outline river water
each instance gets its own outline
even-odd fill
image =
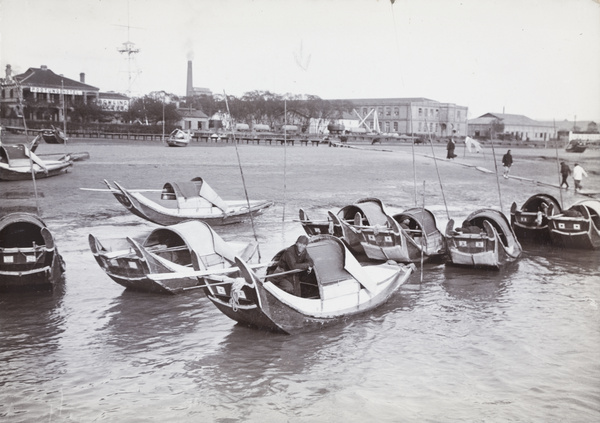
[[[175,296],[128,292],[108,278],[97,265],[87,245],[88,233],[102,237],[141,236],[155,227],[122,210],[124,214],[93,220],[88,216],[52,216],[52,228],[67,265],[65,280],[51,293],[17,293],[0,295],[0,421],[5,422],[162,422],[166,421],[263,422],[591,422],[600,421],[600,265],[597,252],[569,251],[548,248],[526,249],[520,261],[498,272],[464,269],[426,263],[422,277],[418,270],[392,299],[374,312],[313,333],[292,336],[272,334],[239,326],[220,313],[198,290]],[[268,258],[303,232],[296,222],[280,223],[281,207],[258,218],[263,258]],[[253,233],[249,223],[216,229],[225,240],[251,239]],[[455,202],[457,209],[467,205]],[[310,213],[325,213],[325,208]]]

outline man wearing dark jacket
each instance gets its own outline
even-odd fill
[[[309,242],[308,236],[299,236],[295,244],[287,248],[279,260],[275,273],[280,273],[292,270],[302,270],[311,273],[314,263],[306,248]],[[300,279],[297,274],[291,274],[273,278],[276,284],[282,289],[296,296],[300,296]]]
[[[513,159],[511,154],[511,150],[508,150],[506,154],[504,155],[502,159],[502,163],[504,167],[504,172],[503,177],[507,179],[513,162]]]
[[[562,188],[563,184],[566,184],[566,189],[568,189],[569,185],[567,181],[568,176],[571,174],[571,170],[569,166],[563,160],[560,164],[560,171],[562,178],[561,185],[560,183],[560,188]]]

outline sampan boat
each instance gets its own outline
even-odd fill
[[[358,231],[362,237],[361,243],[367,257],[374,260],[393,260],[405,263],[412,262],[417,262],[422,259],[426,261],[442,257],[445,252],[445,244],[443,236],[437,227],[434,215],[429,210],[420,208],[413,208],[389,217],[382,204],[382,210],[387,216],[386,226],[375,225],[365,226],[348,226]],[[406,227],[402,226],[403,222],[407,222]],[[348,224],[341,224],[345,227]]]
[[[166,142],[169,147],[183,147],[187,146],[190,142],[192,137],[190,133],[182,131],[181,129],[175,129],[169,136],[166,141]]]
[[[596,249],[600,248],[600,201],[591,199],[577,202],[567,209],[558,214],[548,217],[548,224],[550,230],[550,234],[553,244],[563,247],[579,249]]]
[[[45,142],[49,144],[64,144],[67,140],[66,136],[60,129],[55,127],[51,124],[51,129],[46,129],[42,131],[42,136]]]
[[[448,264],[452,264],[464,266],[489,268],[498,269],[508,263],[516,261],[522,253],[522,248],[513,231],[505,215],[499,211],[491,209],[481,209],[470,214],[465,221],[462,228],[454,229],[454,222],[452,218],[448,223],[445,236],[448,253]]]
[[[314,262],[314,266],[311,272],[300,277],[301,295],[297,296],[283,290],[269,279],[283,275],[274,273],[283,250],[276,255],[263,276],[259,276],[244,260],[236,257],[236,265],[243,277],[233,278],[224,277],[220,278],[207,277],[205,291],[208,298],[227,316],[243,325],[276,332],[292,334],[316,330],[326,325],[340,322],[353,316],[372,310],[386,302],[408,279],[414,269],[414,265],[385,264],[373,265],[363,267],[350,252],[339,238],[329,235],[312,236],[307,248]]]
[[[251,260],[257,250],[257,244],[253,242],[247,244],[226,242],[205,223],[198,221],[190,221],[174,225],[155,229],[140,243],[130,238],[114,240],[99,240],[93,235],[89,234],[89,246],[97,262],[109,277],[122,286],[131,290],[159,293],[176,294],[202,285],[202,279],[195,275],[199,272],[217,272],[232,267],[236,255],[242,257],[246,260]]]
[[[587,148],[587,146],[583,141],[579,140],[571,140],[565,149],[565,151],[570,152],[579,153],[583,153]]]
[[[343,207],[336,213],[328,212],[327,220],[310,220],[304,211],[300,209],[300,221],[306,233],[310,236],[322,233],[326,233],[343,239],[352,252],[356,254],[364,254],[362,242],[363,239],[358,228],[362,226],[377,225],[384,228],[388,221],[388,216],[383,210],[383,205],[380,200],[372,198],[360,199],[354,203]]]
[[[148,192],[152,190],[129,190],[114,182],[116,188],[111,186],[105,179],[104,182],[116,199],[132,213],[144,219],[160,225],[172,225],[188,220],[198,220],[205,221],[213,226],[237,223],[245,220],[251,215],[255,216],[274,204],[269,201],[224,201],[202,178],[198,177],[188,182],[167,182],[160,193],[160,198],[155,200],[143,195],[142,191]]]
[[[73,162],[70,156],[66,155],[56,160],[44,160],[37,156],[27,145],[21,144],[0,144],[0,180],[7,180],[11,181],[20,180],[31,180],[34,176],[37,179],[50,177],[65,173],[73,166]],[[32,148],[38,144],[33,143]]]
[[[42,219],[33,214],[20,212],[8,214],[0,218],[0,290],[5,291],[23,289],[44,290],[51,289],[60,279],[65,269],[64,262],[55,244],[53,236]]]
[[[525,201],[521,209],[517,209],[517,205],[513,202],[511,209],[511,226],[518,240],[523,243],[551,244],[550,231],[548,224],[548,217],[557,214],[561,214],[561,207],[558,201],[553,196],[546,194],[535,194]],[[540,211],[541,220],[537,218]]]

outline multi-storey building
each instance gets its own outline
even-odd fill
[[[38,68],[29,68],[25,73],[13,76],[11,66],[7,64],[5,78],[0,79],[0,117],[7,118],[14,118],[24,114],[27,120],[47,120],[59,122],[64,121],[64,112],[78,103],[96,102],[99,98],[99,89],[85,83],[85,73],[80,73],[80,81],[76,81],[54,73],[45,66]]]
[[[359,99],[337,100],[332,101],[343,101],[354,105],[353,112],[362,127],[367,127],[371,130],[386,133],[430,135],[435,137],[456,136],[466,136],[468,107],[449,103],[444,103],[424,98],[395,98],[379,99]]]

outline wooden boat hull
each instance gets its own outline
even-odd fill
[[[256,250],[256,243],[243,244],[226,243],[205,222],[189,221],[181,224],[154,229],[141,244],[130,238],[122,240],[113,240],[111,245],[103,243],[90,233],[88,238],[91,251],[98,264],[113,281],[126,288],[132,290],[163,294],[175,294],[203,286],[204,282],[202,278],[189,272],[221,271],[231,268],[236,254],[250,261]]]
[[[53,237],[42,220],[33,214],[25,213],[13,213],[0,218],[0,290],[4,291],[25,289],[40,290],[50,290],[61,278],[65,268],[64,262],[55,245]]]
[[[391,265],[366,266],[365,272],[375,276],[374,289],[368,290],[354,279],[339,280],[327,289],[339,290],[332,298],[324,297],[324,292],[307,298],[304,294],[300,297],[287,293],[271,282],[259,279],[242,261],[236,258],[236,264],[243,278],[207,278],[206,295],[220,311],[233,320],[244,325],[270,331],[291,334],[313,331],[327,325],[336,324],[357,315],[370,311],[386,302],[409,278],[414,267]],[[315,274],[319,274],[319,256],[313,256],[315,263]]]
[[[32,180],[31,168],[10,168],[3,166],[3,163],[0,163],[0,180],[9,181],[28,180]],[[64,173],[68,173],[69,169],[73,166],[73,162],[69,161],[58,164],[48,166],[48,170],[44,171],[36,165],[34,165],[34,170],[35,180],[56,176]]]
[[[64,144],[66,141],[66,137],[63,132],[56,127],[52,126],[52,130],[46,130],[42,131],[42,137],[46,143],[51,144]]]
[[[553,243],[560,247],[578,249],[600,249],[600,201],[596,200],[582,200],[572,205],[568,210],[549,218],[550,235]],[[570,215],[572,211],[577,211],[578,215]]]
[[[190,141],[171,140],[167,140],[167,145],[170,147],[184,147],[188,146],[189,142]]]
[[[193,210],[189,211],[175,208],[168,208],[152,201],[139,193],[131,192],[121,187],[119,184],[115,183],[118,189],[111,188],[111,191],[115,198],[132,213],[137,216],[157,224],[165,226],[174,225],[189,220],[198,220],[206,222],[213,226],[219,226],[239,223],[244,221],[253,216],[261,214],[265,210],[274,204],[270,202],[250,201],[250,208],[243,206],[236,209],[229,213],[224,213],[213,207],[214,213],[204,213]]]
[[[516,202],[511,205],[511,226],[517,238],[521,243],[538,244],[547,245],[551,243],[551,238],[548,217],[545,213],[539,226],[536,221],[538,209],[545,205],[545,209],[550,215],[561,213],[561,207],[558,201],[553,197],[547,194],[536,194],[528,199],[523,205],[521,209],[517,209]]]
[[[505,216],[497,211],[484,209],[473,213],[466,219],[475,226],[484,229],[479,233],[460,233],[453,230],[454,220],[449,220],[446,231],[446,245],[448,253],[448,260],[447,264],[480,268],[499,269],[505,265],[516,261],[522,253],[522,249]]]

